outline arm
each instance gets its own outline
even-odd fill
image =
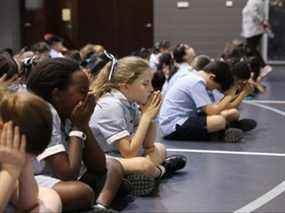
[[[39,191],[38,186],[35,179],[33,175],[31,157],[27,155],[26,163],[20,176],[19,179],[18,193],[18,197],[16,205],[18,210],[21,211],[25,211],[29,209],[31,209],[37,206],[38,204],[38,195]]]
[[[84,162],[88,170],[96,172],[104,173],[106,170],[106,159],[105,154],[101,148],[98,144],[89,126],[84,126],[86,127],[82,128],[82,131],[86,134],[87,138],[85,142],[85,147],[83,156]],[[95,157],[96,159],[93,158]]]
[[[213,115],[220,114],[223,110],[227,109],[235,96],[236,92],[238,88],[237,85],[235,85],[226,92],[225,91],[225,96],[220,102],[208,105],[207,105],[201,109],[208,115]]]
[[[69,143],[68,150],[67,151],[63,143],[62,133],[61,126],[61,121],[56,111],[52,108],[51,110],[53,115],[53,125],[51,141],[48,146],[42,154],[38,156],[38,160],[45,160],[55,176],[63,180],[72,180],[77,178],[80,170],[81,164],[82,147],[80,139],[76,137],[69,137]]]
[[[228,105],[228,109],[233,108],[238,108],[240,105],[243,99],[248,95],[254,90],[254,87],[249,81],[243,88],[239,95]]]
[[[206,106],[201,109],[208,115],[214,115],[219,114],[225,109],[226,109],[232,100],[232,96],[227,95],[227,96],[224,97],[220,102],[209,105]]]
[[[63,151],[49,156],[45,159],[47,163],[52,170],[56,177],[57,177],[62,180],[76,180],[79,174],[81,166],[82,149],[82,145],[80,139],[76,137],[70,137],[69,142],[69,147],[67,151]]]
[[[83,102],[78,105],[74,110],[72,117],[72,123],[80,130],[85,133],[87,137],[85,143],[85,147],[83,151],[83,159],[86,166],[88,170],[96,172],[105,172],[106,170],[106,159],[105,154],[101,148],[98,144],[89,126],[89,122],[90,118],[93,113],[95,106],[95,99],[94,95],[90,94],[88,94]]]
[[[115,144],[117,148],[120,152],[123,157],[128,158],[135,157],[143,144],[146,138],[148,131],[153,131],[150,127],[154,118],[155,118],[159,111],[160,107],[162,103],[162,99],[160,93],[155,91],[146,105],[142,110],[142,115],[137,129],[134,135],[131,140],[127,137],[121,139],[116,142]],[[143,147],[148,149],[153,147],[148,147],[147,143],[147,145]]]
[[[16,183],[20,172],[17,172],[17,171],[13,173],[10,172],[5,169],[1,169],[0,174],[0,189],[1,187],[0,194],[0,212],[4,212],[4,210],[12,194],[16,187]]]
[[[26,142],[25,137],[20,135],[19,127],[13,127],[12,121],[4,124],[1,134],[0,141],[0,161],[1,165],[0,178],[0,212],[3,212],[8,202],[11,198],[12,193],[16,190],[17,180],[19,177],[26,160],[25,152]]]

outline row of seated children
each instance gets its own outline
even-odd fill
[[[257,79],[262,77],[257,73],[260,68],[255,61],[243,55],[239,57],[231,55],[227,58],[226,62],[220,61],[215,61],[204,55],[190,58],[195,54],[194,49],[184,44],[178,44],[172,52],[161,53],[158,57],[157,62],[157,69],[153,80],[157,88],[162,88],[164,99],[159,117],[159,122],[162,132],[166,139],[187,140],[208,140],[212,138],[218,139],[222,139],[228,142],[236,142],[240,141],[243,135],[243,131],[248,131],[256,127],[256,121],[249,119],[245,119],[239,120],[240,115],[238,108],[242,100],[248,95],[252,93],[253,89],[256,85]]]
[[[38,186],[53,189],[59,196],[61,200],[63,211],[78,211],[92,209],[99,212],[112,212],[111,206],[117,209],[115,199],[125,197],[129,190],[134,195],[148,195],[152,193],[159,183],[161,178],[169,177],[176,171],[183,168],[187,160],[182,156],[171,156],[167,157],[164,145],[155,143],[156,133],[156,126],[154,119],[158,113],[162,102],[160,93],[153,91],[151,83],[152,73],[148,64],[145,60],[135,57],[127,57],[117,61],[110,54],[106,55],[112,59],[98,75],[92,85],[92,93],[89,93],[89,86],[91,78],[87,77],[86,70],[81,68],[78,62],[65,58],[47,59],[43,58],[29,68],[21,61],[15,62],[8,53],[0,53],[0,68],[3,82],[8,85],[8,89],[13,89],[16,96],[32,95],[26,89],[38,96],[41,101],[45,103],[51,116],[51,133],[46,127],[36,131],[38,139],[46,138],[48,142],[32,161],[32,170]],[[32,124],[37,119],[31,117],[26,113],[26,120]],[[27,138],[27,144],[38,142]],[[45,131],[48,136],[40,133]],[[31,72],[25,69],[33,68]],[[92,76],[92,72],[88,72],[89,76]],[[106,150],[104,146],[111,148]],[[96,88],[97,84],[102,86]],[[95,108],[95,97],[97,104]],[[19,91],[19,84],[22,92]],[[108,152],[107,156],[104,151]]]
[[[66,54],[65,58],[74,58],[77,62],[63,58],[49,59],[47,54],[40,54],[49,50],[44,43],[38,43],[32,51],[20,53],[15,58],[17,63],[5,53],[1,55],[2,59],[0,64],[2,80],[9,84],[9,88],[18,89],[20,84],[47,101],[53,118],[52,134],[50,142],[44,151],[33,160],[33,171],[39,185],[54,189],[61,199],[64,211],[77,211],[90,208],[95,204],[92,210],[112,211],[109,206],[115,207],[116,194],[126,194],[130,185],[133,195],[147,195],[151,193],[161,178],[167,177],[185,166],[186,160],[183,156],[174,156],[166,157],[165,148],[163,144],[154,143],[156,136],[156,125],[155,118],[159,113],[159,123],[165,137],[169,139],[184,140],[207,140],[211,138],[216,138],[231,142],[240,141],[243,132],[254,128],[257,124],[251,120],[239,120],[239,113],[237,109],[242,100],[252,89],[252,84],[249,80],[253,71],[247,60],[236,60],[228,64],[218,61],[211,62],[209,57],[202,55],[195,57],[194,49],[184,44],[177,45],[172,54],[166,47],[163,53],[157,54],[156,72],[149,68],[148,61],[134,57],[127,57],[117,61],[114,56],[105,52],[99,54],[94,45],[88,45],[80,51],[79,55]],[[153,92],[153,88],[164,90],[165,99],[163,102],[160,92]],[[34,66],[32,60],[27,62],[26,57],[32,55],[38,65]],[[176,114],[173,120],[169,119],[169,110],[174,110],[172,116]],[[145,59],[149,58],[145,49],[141,57]],[[79,63],[86,68],[80,68]],[[88,94],[90,88],[93,94]],[[103,152],[109,154],[107,158]],[[15,79],[15,75],[21,78]],[[92,86],[88,88],[91,81]],[[217,95],[217,99],[212,98]]]

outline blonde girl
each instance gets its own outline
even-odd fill
[[[160,143],[155,143],[156,135],[156,126],[155,119],[159,111],[162,101],[159,90],[154,92],[151,84],[152,78],[152,72],[148,64],[145,60],[135,57],[127,57],[123,58],[118,61],[110,54],[106,53],[111,60],[101,71],[92,85],[92,89],[97,100],[97,104],[90,121],[90,126],[98,142],[103,146],[105,151],[119,159],[130,181],[136,184],[134,191],[134,195],[145,195],[151,193],[160,177],[166,176],[171,174],[185,166],[186,160],[183,156],[173,156],[166,159],[166,149],[164,145]]]

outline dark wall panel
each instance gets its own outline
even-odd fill
[[[20,38],[21,40],[20,33],[20,8],[19,1],[17,0],[1,0],[0,3],[0,48],[7,47],[17,50],[20,48]]]
[[[198,54],[207,54],[212,57],[217,57],[223,50],[225,42],[236,38],[240,38],[241,26],[241,12],[247,0],[233,0],[234,5],[230,8],[226,7],[226,0],[188,0],[190,8],[180,9],[177,8],[177,0],[154,0],[154,21],[155,25],[154,36],[155,41],[165,39],[169,40],[174,44],[181,42],[186,42],[193,46]]]

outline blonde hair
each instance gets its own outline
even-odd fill
[[[105,49],[102,45],[96,44],[86,44],[82,49],[81,47],[80,52],[81,58],[82,60],[86,59],[86,57],[90,56],[91,53],[95,53],[99,55],[99,54],[103,53]]]
[[[102,54],[105,50],[105,48],[101,45],[98,44],[94,45],[95,52],[98,54],[96,55],[98,55]]]
[[[94,53],[95,51],[95,45],[93,44],[87,44],[82,48],[80,50],[81,59],[84,60],[90,53]]]
[[[148,64],[145,60],[138,57],[134,57],[133,56],[129,57],[125,57],[119,60],[118,61],[114,71],[113,71],[110,81],[108,78],[111,70],[112,62],[107,63],[105,66],[100,72],[92,83],[91,88],[94,94],[96,99],[99,99],[104,93],[109,92],[112,88],[119,89],[119,84],[122,83],[127,83],[131,84],[132,83],[142,74],[147,70],[151,68],[149,66]]]

